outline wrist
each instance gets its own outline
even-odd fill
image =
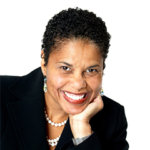
[[[70,124],[73,136],[75,137],[73,138],[80,138],[91,135],[92,134],[92,130],[90,125],[89,122],[84,122],[76,120],[70,120]]]
[[[78,145],[90,137],[92,135],[90,135],[80,138],[74,138],[72,139],[74,144],[74,145]]]

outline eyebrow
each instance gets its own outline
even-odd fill
[[[86,68],[88,68],[91,69],[89,68],[100,67],[101,69],[101,66],[97,64],[95,65],[93,65]],[[59,62],[57,63],[62,63],[71,67],[74,66],[66,62]]]
[[[89,67],[86,68],[89,68],[100,67],[101,69],[101,66],[97,64],[95,65],[93,65]]]
[[[74,66],[66,62],[59,62],[57,63],[62,63],[71,67]]]

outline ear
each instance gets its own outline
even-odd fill
[[[44,52],[45,51],[41,50],[41,69],[44,76],[46,76],[46,69],[44,57]]]

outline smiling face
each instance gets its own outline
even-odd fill
[[[45,96],[50,105],[54,108],[59,109],[68,114],[76,114],[82,112],[94,98],[96,98],[100,91],[102,82],[103,66],[103,60],[100,54],[100,52],[97,46],[93,42],[82,40],[84,39],[71,39],[73,40],[69,40],[60,46],[58,50],[55,50],[51,53],[49,57],[48,63],[45,67],[44,64],[44,59],[42,59],[42,65],[41,65],[43,73],[47,78],[47,91],[45,94]]]

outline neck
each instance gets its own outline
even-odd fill
[[[46,92],[45,95],[45,99],[46,111],[48,115],[48,116],[52,121],[57,122],[61,122],[65,120],[67,120],[68,116],[69,115],[65,112],[63,110],[58,103],[59,102],[57,102],[51,98],[50,97],[48,94],[48,92]]]

